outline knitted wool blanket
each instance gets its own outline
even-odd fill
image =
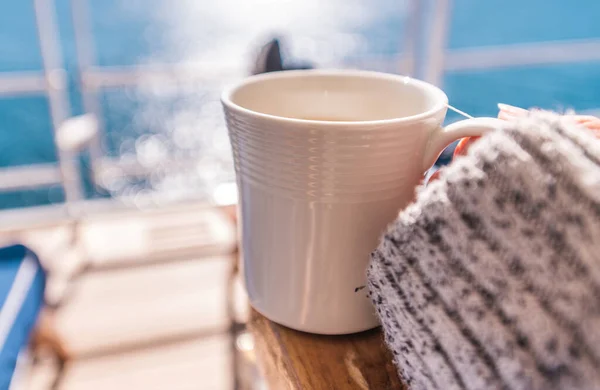
[[[556,114],[538,111],[487,135],[471,147],[467,156],[455,160],[441,175],[440,180],[418,189],[417,201],[405,209],[388,229],[372,257],[368,272],[369,293],[382,323],[386,342],[392,351],[400,376],[414,389],[600,389],[600,143],[591,132]]]

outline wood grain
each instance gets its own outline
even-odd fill
[[[352,335],[340,336],[321,336],[295,331],[272,322],[253,310],[248,327],[254,337],[258,364],[272,389],[312,389],[316,390],[371,389],[383,390],[408,389],[401,381],[392,362],[392,357],[385,346],[379,329]]]

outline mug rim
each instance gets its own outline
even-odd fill
[[[247,77],[235,84],[226,88],[221,95],[221,102],[228,109],[239,113],[287,124],[306,125],[314,125],[334,127],[360,127],[369,125],[407,124],[417,122],[433,116],[446,108],[448,103],[448,97],[441,89],[430,83],[404,75],[362,70],[332,69],[327,70],[319,69],[310,69],[308,70],[291,70],[271,72]],[[307,76],[341,76],[361,78],[382,79],[404,84],[411,83],[428,94],[437,95],[439,101],[431,108],[423,112],[413,115],[388,119],[349,121],[333,121],[293,118],[263,113],[251,110],[233,102],[232,96],[240,89],[250,84],[259,83],[266,80],[300,78]]]

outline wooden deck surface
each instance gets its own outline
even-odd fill
[[[385,347],[380,329],[344,336],[319,336],[296,331],[276,324],[253,310],[248,327],[254,337],[257,361],[271,389],[283,390],[288,389],[338,390],[351,389],[365,390],[370,389],[378,390],[407,389],[399,379],[391,355]]]
[[[16,231],[0,230],[0,242],[24,242],[35,250],[50,273],[49,284],[55,291],[48,297],[57,301],[56,307],[48,307],[42,315],[34,341],[47,357],[50,348],[54,357],[42,359],[24,375],[28,380],[14,390],[145,389],[177,388],[228,390],[234,388],[264,390],[263,379],[272,390],[299,389],[371,389],[382,390],[407,389],[399,379],[379,329],[349,336],[319,336],[295,331],[276,324],[248,308],[241,285],[236,285],[236,321],[246,323],[247,331],[239,341],[230,332],[232,320],[228,299],[233,295],[226,285],[235,264],[235,213],[233,209],[219,211],[202,209],[195,211],[188,207],[149,212],[125,212],[82,219],[76,226],[69,222]],[[238,372],[235,378],[233,371],[234,361]]]
[[[32,227],[20,226],[16,229],[4,228],[0,230],[0,245],[19,242],[33,249],[48,272],[47,299],[53,302],[41,314],[32,344],[46,356],[25,368],[20,385],[13,390],[144,389],[181,388],[229,390],[236,381],[233,370],[235,336],[230,333],[231,319],[228,310],[228,281],[237,258],[235,225],[229,215],[221,210],[190,204],[155,210],[122,210],[83,217],[76,222],[66,220],[41,224]]]

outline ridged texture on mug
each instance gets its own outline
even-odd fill
[[[423,131],[410,131],[415,127],[407,126],[392,126],[388,124],[358,124],[329,123],[325,126],[308,122],[295,122],[271,121],[261,118],[246,119],[244,114],[227,111],[226,116],[234,156],[235,168],[239,178],[254,185],[276,189],[279,193],[294,197],[311,198],[325,200],[372,201],[394,197],[407,182],[407,176],[414,176],[415,161],[422,161],[423,146],[427,133]],[[412,126],[422,126],[420,122]]]

